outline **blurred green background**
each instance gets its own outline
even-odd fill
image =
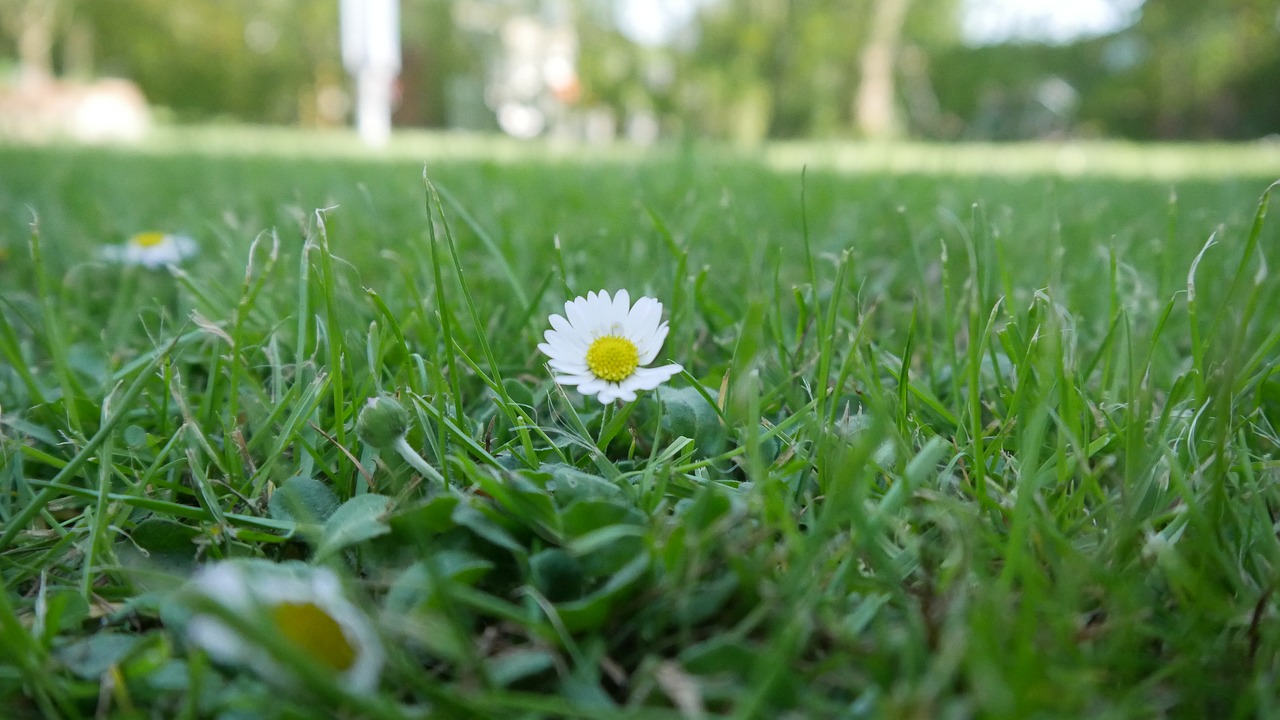
[[[401,0],[402,63],[394,117],[396,127],[447,128],[604,141],[709,138],[748,144],[786,138],[909,138],[940,140],[1010,140],[1101,137],[1146,140],[1257,139],[1280,134],[1280,6],[1273,0],[1083,0],[1053,4],[1021,0]],[[121,78],[140,91],[151,118],[160,123],[224,122],[325,127],[350,123],[351,88],[340,58],[337,0],[0,0],[0,129],[11,135],[39,135],[50,123],[15,121],[34,104],[14,90],[33,75],[58,79],[64,95],[99,78]]]

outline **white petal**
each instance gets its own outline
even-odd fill
[[[248,645],[236,632],[221,621],[210,615],[196,615],[189,620],[186,630],[187,638],[192,644],[202,648],[217,660],[228,663],[245,661],[251,653]]]
[[[580,360],[569,360],[551,359],[547,364],[550,368],[559,373],[576,375],[591,374],[589,367],[586,363]]]
[[[554,313],[548,317],[548,323],[552,326],[552,330],[547,332],[553,332],[559,335],[569,336],[573,334],[573,327],[565,317]]]
[[[581,386],[599,379],[588,372],[586,373],[568,373],[560,375],[556,375],[554,379],[558,384],[571,387],[576,386]]]
[[[342,587],[337,577],[331,569],[321,566],[313,571],[311,578],[311,589],[317,599],[329,600],[334,599],[345,601],[342,595]]]
[[[638,361],[640,365],[646,365],[654,360],[661,348],[669,331],[668,325],[664,322],[657,329],[655,333],[644,341],[643,344],[637,344],[637,348],[639,355]]]
[[[567,365],[577,367],[587,367],[585,353],[567,352],[557,352],[553,354],[548,354],[547,364],[554,367]]]
[[[593,375],[589,380],[578,384],[578,392],[585,395],[592,395],[604,391],[610,383]]]
[[[581,330],[573,325],[566,319],[562,316],[553,314],[549,317],[549,321],[552,326],[553,330],[562,340],[566,345],[573,346],[581,345],[585,350],[586,344],[586,340]]]
[[[578,297],[565,303],[565,316],[568,322],[574,329],[576,334],[580,336],[585,334],[589,330],[589,325],[587,313],[588,304],[587,300],[581,297]]]
[[[589,342],[595,338],[595,328],[600,322],[598,317],[599,313],[599,306],[594,300],[583,300],[579,306],[580,320],[572,324],[581,335],[582,339]]]
[[[194,256],[198,249],[198,245],[194,239],[188,236],[175,234],[170,236],[172,240],[175,251],[179,257],[184,258]]]
[[[594,330],[596,323],[596,304],[594,300],[594,293],[588,293],[589,298],[578,297],[573,302],[573,314],[568,317],[574,329],[576,336],[588,343],[595,337]]]
[[[128,264],[137,265],[142,264],[144,256],[139,248],[132,244],[128,244],[123,247],[122,261]]]
[[[603,404],[608,404],[619,398],[621,391],[620,387],[615,383],[608,383],[603,389],[598,392],[597,399]]]
[[[639,368],[623,382],[624,387],[633,390],[652,390],[666,382],[684,369],[678,364],[670,364],[655,368]]]
[[[268,604],[315,602],[320,606],[320,599],[313,597],[311,583],[306,579],[300,578],[290,575],[281,574],[277,577],[257,577],[252,591],[256,602]]]
[[[139,250],[138,257],[140,263],[147,268],[154,269],[176,262],[177,259],[171,248],[162,245],[151,248],[144,248]]]
[[[629,295],[626,290],[619,290],[615,296],[614,301],[609,307],[609,320],[607,332],[610,336],[629,337],[627,330],[627,323],[630,310]]]
[[[223,562],[205,566],[196,573],[192,580],[194,588],[200,593],[216,600],[228,608],[242,610],[252,606],[253,598],[250,581],[246,578],[244,569],[237,563]]]
[[[590,305],[590,317],[589,338],[593,340],[602,336],[614,334],[613,326],[617,319],[614,313],[614,306],[607,292],[602,290],[596,297],[596,301]]]
[[[553,341],[551,342],[538,344],[538,349],[550,358],[558,360],[567,360],[584,361],[586,354],[586,348],[570,347],[563,343]]]
[[[613,299],[611,315],[611,320],[624,324],[630,310],[630,300],[628,291],[624,289],[620,289],[615,294]]]
[[[626,324],[628,337],[636,341],[652,334],[657,327],[661,316],[662,307],[661,303],[652,298],[640,297],[628,314]]]

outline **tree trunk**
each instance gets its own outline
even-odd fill
[[[900,129],[895,110],[896,100],[894,69],[910,0],[875,0],[872,10],[873,14],[869,40],[861,54],[860,65],[861,73],[854,108],[855,127],[862,136],[873,139],[885,139],[895,136]]]
[[[45,81],[53,76],[53,44],[61,3],[57,0],[25,0],[10,18],[11,26],[10,31],[15,37],[17,45],[20,77],[24,81]]]

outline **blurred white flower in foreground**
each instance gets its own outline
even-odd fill
[[[139,265],[153,269],[176,264],[196,254],[198,247],[196,241],[190,237],[178,234],[157,232],[146,232],[135,235],[122,245],[109,245],[101,248],[100,255],[104,260],[130,265]]]
[[[662,320],[662,304],[656,299],[641,296],[632,307],[627,290],[620,290],[612,297],[604,290],[565,302],[565,316],[554,314],[548,319],[553,328],[544,332],[545,343],[538,344],[538,349],[550,358],[548,364],[555,373],[555,382],[565,386],[575,386],[582,395],[596,395],[602,404],[616,399],[629,402],[636,399],[637,391],[657,388],[683,369],[676,363],[653,368],[643,367],[655,359],[668,333],[668,324]]]
[[[330,570],[299,565],[288,567],[260,561],[225,561],[203,567],[191,580],[190,591],[244,617],[250,625],[272,632],[316,662],[335,671],[349,691],[367,693],[376,690],[384,658],[383,647],[368,616],[345,597],[338,577]],[[260,641],[242,634],[213,613],[197,612],[187,624],[187,638],[222,663],[243,665],[280,684],[288,684],[293,674],[280,665]]]

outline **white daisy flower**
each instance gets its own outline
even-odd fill
[[[672,364],[652,368],[644,367],[655,359],[668,333],[668,323],[662,320],[662,304],[654,298],[640,297],[632,307],[627,290],[620,290],[612,297],[604,290],[565,302],[565,316],[552,314],[548,320],[553,328],[544,332],[545,343],[538,344],[538,349],[550,358],[548,364],[555,373],[556,382],[564,386],[576,386],[580,394],[597,396],[600,402],[606,404],[614,400],[634,401],[638,390],[653,390],[682,370],[682,365]]]
[[[143,232],[135,235],[122,245],[112,245],[101,248],[100,255],[104,260],[154,269],[176,264],[194,255],[198,249],[196,241],[190,237],[179,234],[156,232]]]
[[[345,597],[337,576],[330,569],[304,566],[288,567],[262,561],[225,561],[203,567],[191,580],[190,590],[236,613],[255,613],[254,622],[277,631],[281,637],[321,665],[331,668],[350,691],[365,693],[376,691],[384,658],[382,645],[369,617]],[[197,612],[187,624],[187,638],[222,663],[244,665],[280,685],[288,685],[292,675],[274,659],[266,648],[227,625],[215,615]]]

